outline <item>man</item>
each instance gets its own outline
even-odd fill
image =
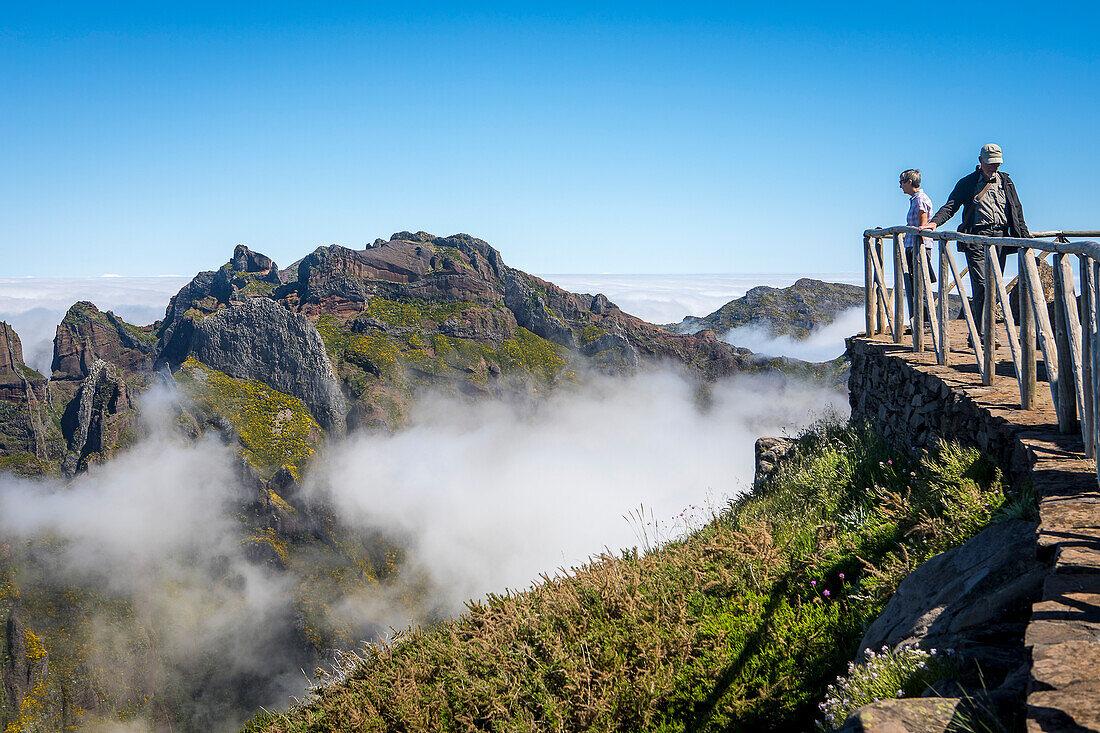
[[[1002,151],[998,145],[990,143],[981,148],[977,169],[957,182],[947,201],[923,228],[933,229],[946,223],[962,207],[962,223],[957,230],[961,233],[998,237],[1030,238],[1030,233],[1025,222],[1021,204],[1013,183],[1007,174],[999,171],[1002,161]],[[980,333],[984,331],[985,274],[983,246],[958,243],[958,250],[966,256],[972,294],[971,303]],[[997,254],[1002,271],[1008,254],[1007,249],[1002,247]]]

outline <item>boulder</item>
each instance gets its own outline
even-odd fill
[[[963,666],[963,676],[980,668],[982,680],[973,682],[986,687],[999,705],[1001,697],[1020,699],[1027,676],[1018,674],[1028,660],[1023,640],[1032,604],[1038,600],[1047,569],[1036,557],[1036,522],[1012,520],[993,524],[961,546],[935,556],[908,575],[860,642],[860,650],[920,645],[924,649],[954,650]]]
[[[328,431],[343,432],[346,407],[337,379],[318,331],[306,317],[288,311],[274,300],[255,298],[223,309],[195,322],[192,337],[183,357],[193,356],[199,361],[234,378],[260,381],[283,393],[299,398],[321,426]]]
[[[773,477],[784,457],[793,449],[797,441],[791,438],[781,437],[760,437],[755,444],[755,464],[754,487],[758,487],[768,480]]]
[[[258,252],[254,252],[244,245],[237,245],[230,263],[230,271],[237,273],[250,273],[259,275],[264,279],[274,284],[281,284],[280,270],[272,259]]]
[[[837,733],[947,733],[958,729],[952,725],[962,700],[954,698],[918,698],[914,699],[884,700],[864,706],[851,715]]]

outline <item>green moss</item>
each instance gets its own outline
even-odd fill
[[[20,364],[19,367],[22,374],[29,381],[41,381],[46,378],[38,371],[24,364]]]
[[[253,546],[268,548],[276,555],[284,567],[289,563],[290,557],[290,545],[274,529],[266,528],[241,541],[241,545],[246,547]]]
[[[264,279],[260,274],[254,273],[249,273],[239,272],[234,274],[232,282],[238,293],[248,297],[267,295],[271,294],[277,286],[271,282]]]
[[[443,361],[436,355],[423,349],[417,348],[409,351],[404,354],[405,360],[414,368],[425,373],[437,375],[442,373],[445,366]]]
[[[449,258],[458,268],[472,272],[476,272],[475,268],[469,263],[468,259],[460,250],[455,247],[446,245],[432,245],[433,252],[442,258]],[[442,262],[436,269],[442,269]]]
[[[300,400],[280,392],[258,381],[234,379],[189,357],[176,374],[177,381],[200,407],[229,421],[238,435],[244,448],[257,467],[269,469],[280,466],[297,468],[305,464],[313,453],[322,433],[320,428]]]
[[[523,370],[540,374],[547,380],[554,380],[565,368],[568,364],[558,351],[563,349],[520,326],[515,338],[504,341],[499,350],[501,368],[508,371]]]
[[[328,357],[334,366],[339,364],[348,342],[349,332],[338,319],[329,314],[323,314],[318,319],[315,324],[325,346]]]
[[[455,349],[449,338],[441,334],[432,335],[431,341],[431,345],[434,352],[441,358],[445,359],[454,353]]]

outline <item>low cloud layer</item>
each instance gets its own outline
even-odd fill
[[[571,292],[603,293],[624,311],[650,322],[659,324],[678,323],[687,315],[701,317],[713,312],[731,300],[741,297],[751,288],[757,286],[788,287],[803,276],[834,282],[862,284],[862,273],[807,274],[709,275],[659,275],[557,274],[540,276]]]
[[[533,410],[497,403],[471,404],[441,399],[423,401],[414,415],[415,427],[394,436],[356,436],[331,450],[310,485],[332,496],[346,519],[397,529],[413,539],[415,556],[445,588],[445,605],[454,610],[467,598],[527,585],[540,573],[582,562],[592,553],[646,543],[643,536],[672,539],[698,507],[708,503],[717,508],[750,486],[754,467],[754,441],[757,436],[792,433],[826,410],[844,412],[847,408],[839,394],[770,377],[742,376],[714,385],[708,409],[699,409],[695,384],[676,374],[665,372],[625,379],[603,379],[580,391],[560,394]],[[646,522],[623,518],[644,505]]]
[[[411,609],[380,586],[333,608],[360,626],[400,627],[428,614],[459,612],[465,599],[528,585],[542,573],[577,564],[603,549],[655,544],[701,522],[752,483],[754,439],[760,435],[790,433],[828,410],[847,410],[841,396],[774,377],[741,375],[699,393],[699,385],[678,374],[660,371],[628,379],[602,378],[571,391],[563,390],[535,407],[428,397],[417,406],[411,428],[393,436],[353,435],[320,453],[305,480],[305,490],[328,498],[342,520],[368,532],[381,531],[408,547],[403,573],[426,576],[433,595]],[[33,546],[37,538],[53,537],[35,563],[40,582],[71,584],[105,596],[132,599],[138,628],[105,619],[90,653],[94,667],[120,670],[115,686],[151,694],[168,685],[188,698],[185,730],[233,730],[257,706],[283,707],[304,688],[303,659],[293,653],[292,576],[249,563],[242,553],[238,509],[247,500],[237,479],[235,450],[211,438],[190,443],[172,430],[175,394],[159,388],[143,396],[144,437],[133,449],[69,483],[0,477],[0,538],[16,546]],[[205,667],[216,670],[221,689],[252,679],[240,703],[204,700],[192,686]],[[155,635],[158,657],[128,656],[139,627]]]
[[[862,308],[854,308],[839,313],[834,321],[830,324],[813,329],[806,337],[799,339],[786,335],[775,336],[766,324],[745,326],[732,329],[722,336],[722,341],[749,349],[756,353],[774,356],[786,356],[813,362],[833,360],[845,352],[845,338],[862,331],[864,315]]]

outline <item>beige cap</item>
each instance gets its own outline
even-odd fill
[[[996,144],[990,143],[982,146],[980,153],[980,162],[986,164],[998,164],[1002,163],[1002,153],[1001,148]]]

